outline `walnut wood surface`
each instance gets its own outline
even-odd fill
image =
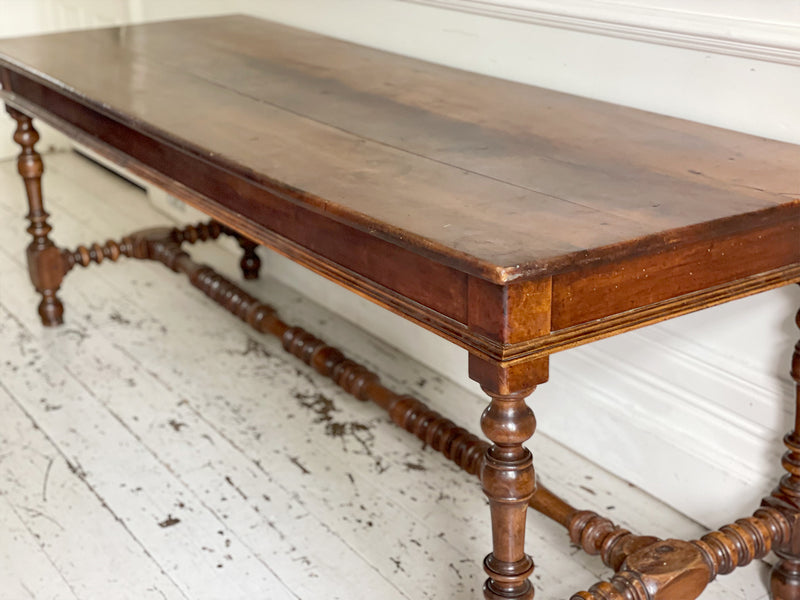
[[[230,172],[234,180],[248,182],[376,237],[496,282],[540,276],[629,256],[658,254],[665,246],[694,243],[712,228],[747,231],[760,211],[787,205],[788,227],[800,222],[800,179],[796,168],[800,155],[797,147],[450,69],[365,48],[247,17],[233,16],[0,41],[0,63],[151,139],[156,146],[171,146]],[[233,182],[230,189],[243,194],[208,194],[258,222],[262,200]]]
[[[783,547],[793,535],[794,521],[776,508],[759,508],[752,517],[744,518],[705,535],[700,539],[689,542],[671,539],[665,540],[632,536],[623,530],[617,530],[603,519],[592,518],[593,513],[586,513],[597,523],[593,530],[604,536],[602,540],[618,545],[608,554],[609,558],[618,563],[617,572],[610,581],[597,583],[589,591],[576,593],[571,600],[692,600],[698,597],[712,580],[767,555],[773,547]],[[787,600],[795,597],[779,595],[773,599]],[[593,546],[583,548],[590,552]],[[615,550],[622,550],[618,555]]]
[[[261,266],[261,262],[256,251],[258,244],[240,236],[238,239],[239,244],[243,252],[240,266],[244,278],[248,280],[253,280],[258,278]]]
[[[480,471],[482,487],[489,500],[493,535],[493,551],[484,559],[484,568],[489,577],[484,586],[485,600],[502,600],[506,599],[533,600],[534,590],[529,578],[533,574],[534,564],[530,556],[525,553],[525,528],[528,505],[536,490],[536,482],[531,452],[522,444],[533,435],[536,425],[534,414],[526,403],[526,398],[535,388],[529,388],[503,394],[484,389],[492,399],[480,418],[483,433],[494,443],[487,449]]]
[[[10,107],[6,108],[17,125],[13,140],[22,148],[18,158],[18,171],[24,181],[29,209],[27,217],[31,225],[26,229],[33,239],[26,249],[26,254],[30,277],[35,288],[42,297],[38,309],[42,322],[46,326],[56,326],[63,322],[63,305],[57,295],[66,268],[60,252],[49,237],[52,228],[48,222],[49,215],[44,208],[42,193],[42,175],[44,171],[42,158],[35,148],[40,136],[34,127],[29,116]]]
[[[754,273],[764,273],[788,264],[800,262],[800,227],[786,227],[792,215],[778,210],[762,212],[761,223],[754,222],[754,229],[745,234],[726,235],[718,230],[713,238],[676,248],[668,247],[660,251],[659,261],[655,263],[648,257],[634,257],[599,267],[585,267],[554,277],[553,314],[552,328],[556,330],[622,313],[732,281],[740,280]]]

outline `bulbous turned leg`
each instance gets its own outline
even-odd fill
[[[240,264],[244,278],[248,280],[253,280],[258,278],[261,265],[261,261],[256,252],[258,244],[243,237],[239,237],[238,242],[243,251],[243,255]]]
[[[788,543],[774,551],[780,561],[773,567],[771,575],[771,593],[773,600],[800,600],[800,340],[794,350],[790,373],[796,384],[795,428],[783,439],[788,450],[782,458],[782,464],[787,473],[782,479],[778,487],[764,503],[782,509],[792,520],[792,534]],[[800,329],[800,310],[796,316],[796,324]]]
[[[783,554],[781,551],[776,553],[780,560],[773,568],[771,573],[770,588],[771,598],[774,600],[795,600],[800,598],[800,561],[798,558]]]
[[[522,445],[534,432],[536,425],[534,414],[525,402],[525,398],[532,392],[532,388],[509,394],[498,394],[484,389],[493,398],[481,417],[482,430],[493,443],[487,450],[480,474],[483,488],[489,500],[491,513],[493,534],[493,550],[484,560],[484,567],[489,577],[484,586],[485,600],[531,600],[534,595],[533,587],[529,580],[534,568],[533,560],[524,551],[525,529],[528,503],[536,490],[535,477],[531,453]]]
[[[44,326],[55,326],[63,323],[63,306],[57,295],[58,290],[66,270],[64,259],[61,252],[49,238],[50,226],[47,221],[48,215],[43,206],[41,180],[43,165],[41,157],[34,147],[39,138],[39,134],[34,128],[30,117],[8,106],[8,111],[17,124],[13,139],[21,146],[21,152],[18,158],[18,170],[24,181],[29,205],[28,219],[30,224],[27,230],[33,238],[26,251],[31,281],[42,297],[38,311]]]

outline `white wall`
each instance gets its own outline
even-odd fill
[[[35,28],[160,19],[195,14],[246,12],[346,39],[450,65],[800,144],[800,4],[792,0],[717,2],[710,0],[563,1],[527,0],[231,0],[161,1],[0,0],[0,35],[14,34],[18,17],[25,33]],[[787,373],[791,347],[798,335],[791,318],[800,303],[800,288],[792,286],[553,356],[551,382],[539,389],[531,400],[542,430],[712,527],[751,511],[779,474],[780,437],[790,425],[792,390]],[[466,378],[466,353],[272,254],[266,259],[271,272],[458,381],[472,394],[477,387]]]
[[[0,38],[37,34],[69,29],[106,26],[130,20],[131,11],[130,2],[123,0],[0,0]],[[12,119],[3,110],[0,119],[0,161],[18,155],[18,148],[11,138],[15,127]],[[69,148],[69,142],[66,137],[43,124],[37,124],[37,129],[42,136],[38,147],[41,152]]]

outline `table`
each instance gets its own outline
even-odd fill
[[[39,310],[44,325],[60,325],[64,309],[56,293],[71,268],[126,257],[161,261],[258,330],[280,336],[285,348],[361,399],[374,401],[388,410],[395,421],[480,478],[492,510],[493,550],[485,559],[485,599],[532,599],[533,562],[524,549],[526,511],[530,504],[566,527],[573,542],[600,556],[616,575],[573,598],[635,600],[697,597],[710,580],[775,549],[781,559],[772,574],[773,598],[800,598],[800,422],[786,438],[785,477],[754,515],[693,541],[662,540],[625,531],[592,511],[574,509],[538,483],[525,441],[535,432],[535,418],[525,399],[547,379],[549,354],[648,324],[800,280],[800,147],[438,66],[244,16],[229,16],[58,34],[0,41],[1,95],[17,125],[20,170],[28,194],[31,243],[27,250],[31,281],[42,297]],[[258,276],[256,245],[263,244],[469,350],[469,374],[490,397],[480,425],[491,443],[484,442],[413,399],[384,388],[377,376],[309,333],[281,321],[272,309],[189,257],[182,245],[231,234],[243,246],[243,275]],[[48,122],[86,146],[207,213],[214,220],[198,226],[137,232],[122,239],[68,250],[53,244],[41,189],[42,164],[33,117]],[[800,345],[791,370],[800,394]]]

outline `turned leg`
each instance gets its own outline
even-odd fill
[[[789,555],[783,552],[775,552],[780,560],[773,568],[771,573],[770,588],[771,596],[773,600],[797,600],[800,596],[800,560]]]
[[[261,265],[261,261],[256,252],[258,244],[244,237],[239,237],[238,240],[240,246],[243,251],[243,255],[240,264],[244,278],[248,280],[253,280],[258,278]]]
[[[493,443],[487,450],[481,472],[481,482],[490,504],[493,535],[493,549],[484,562],[484,567],[489,577],[483,587],[486,600],[520,599],[531,600],[535,594],[529,579],[534,569],[533,559],[524,552],[525,528],[528,503],[535,491],[536,485],[531,453],[522,445],[534,432],[536,425],[534,414],[524,401],[532,391],[533,387],[513,393],[500,394],[484,389],[492,400],[482,415],[481,424],[483,431]]]
[[[798,515],[800,515],[800,341],[795,345],[791,369],[791,375],[796,384],[795,424],[793,430],[785,436],[784,442],[788,450],[783,456],[782,464],[787,473],[782,479],[778,487],[766,502],[787,510],[794,517],[792,534],[789,542],[774,551],[779,560],[773,568],[771,576],[771,592],[773,600],[800,600],[800,525]],[[800,310],[795,317],[797,325],[800,329]]]
[[[17,124],[14,139],[22,149],[18,159],[18,170],[24,181],[29,205],[28,219],[30,224],[27,230],[34,238],[27,248],[27,257],[30,275],[34,288],[43,296],[38,308],[42,323],[46,326],[53,326],[61,324],[63,320],[63,306],[56,294],[65,273],[65,265],[61,252],[48,237],[51,227],[47,221],[48,215],[43,206],[41,183],[43,165],[41,157],[34,147],[39,138],[39,134],[34,128],[30,117],[8,106],[8,111]]]

